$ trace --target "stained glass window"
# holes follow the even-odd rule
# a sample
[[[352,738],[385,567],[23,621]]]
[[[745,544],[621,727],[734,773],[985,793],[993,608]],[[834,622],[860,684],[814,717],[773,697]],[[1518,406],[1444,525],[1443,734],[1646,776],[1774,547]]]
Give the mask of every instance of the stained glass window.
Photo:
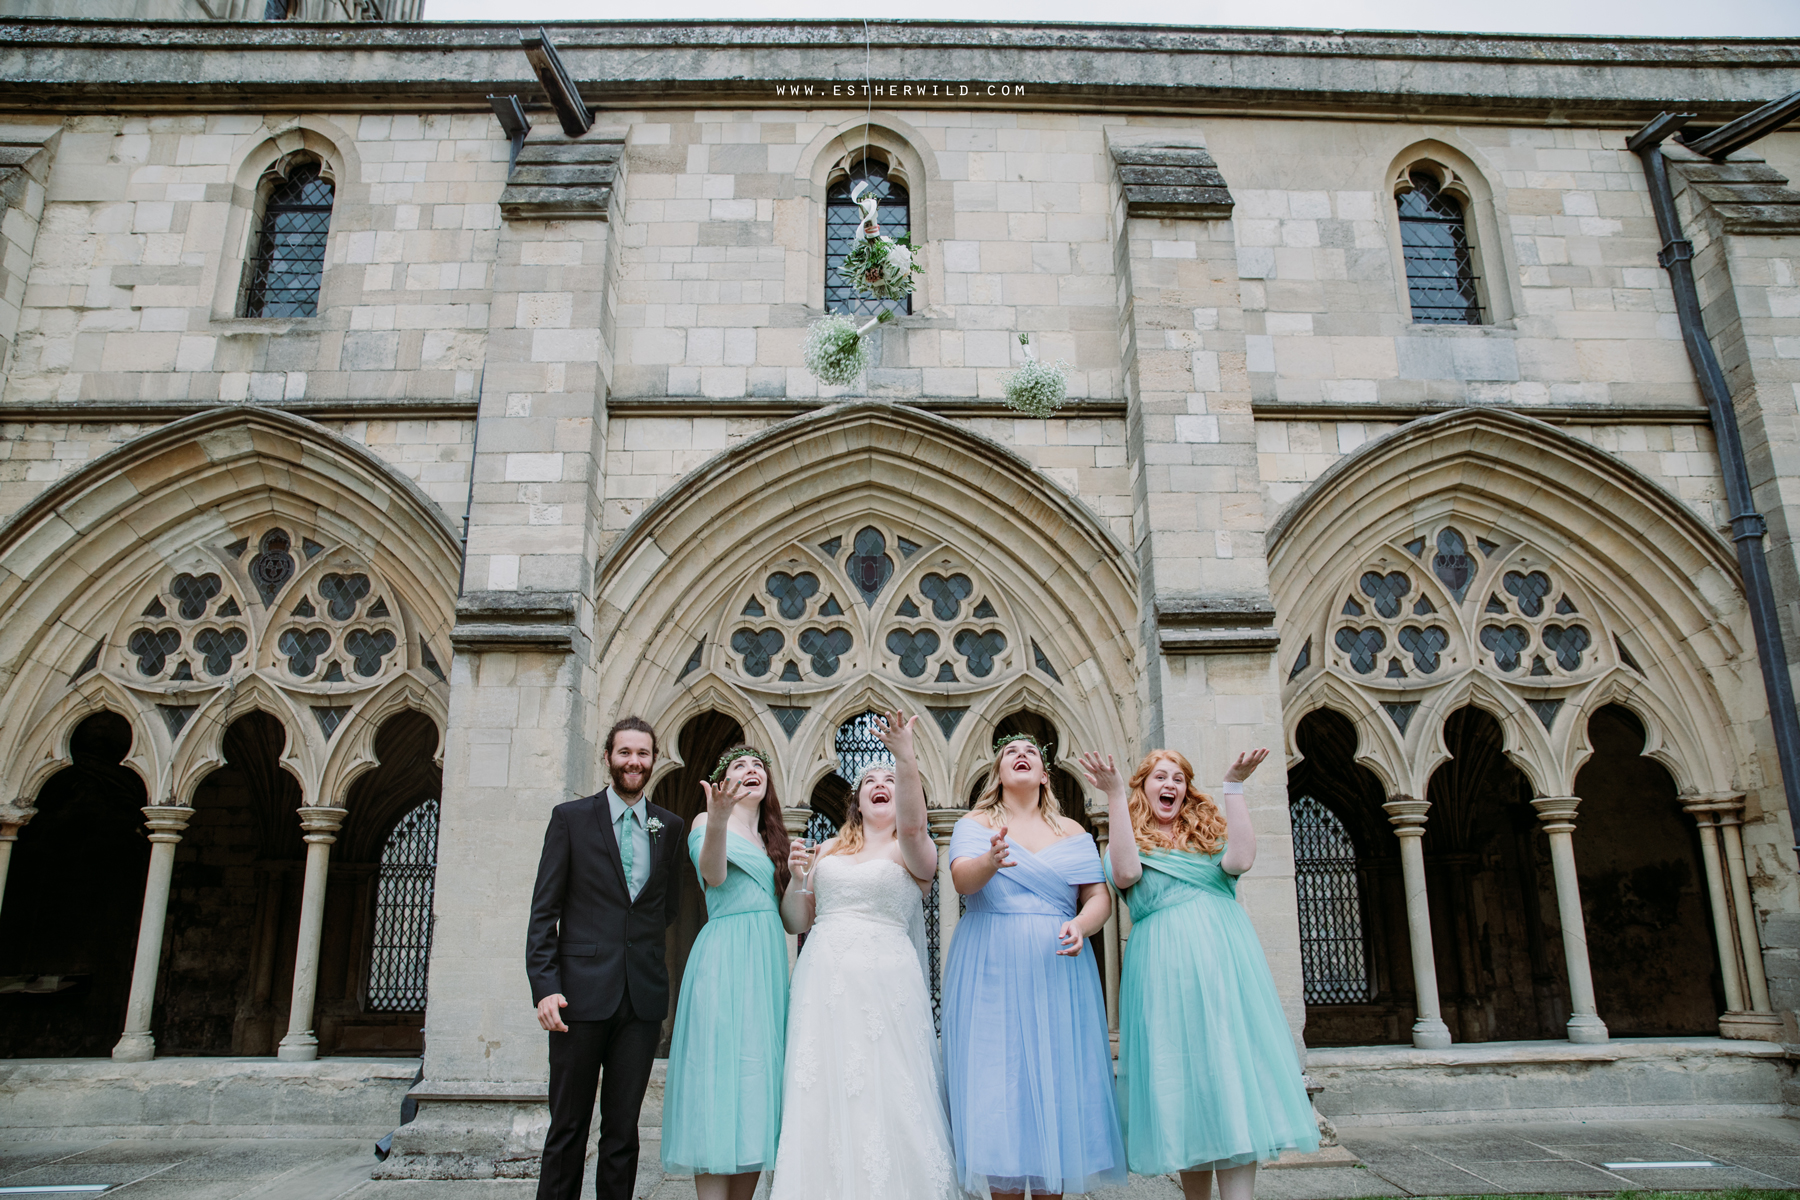
[[[307,162],[294,166],[284,178],[276,180],[267,198],[245,297],[244,317],[316,317],[334,189],[332,182],[322,177],[319,163]]]
[[[1412,189],[1397,197],[1402,248],[1415,323],[1481,324],[1481,314],[1471,246],[1468,237],[1463,207],[1456,198],[1442,191],[1439,183],[1427,170],[1410,173]]]
[[[907,190],[896,180],[890,179],[885,164],[866,158],[852,167],[850,175],[829,186],[827,198],[825,305],[828,312],[845,313],[866,318],[887,310],[899,315],[911,314],[911,296],[884,300],[856,296],[838,271],[854,244],[862,214],[850,194],[857,183],[866,180],[871,186],[864,196],[872,195],[881,203],[878,214],[882,235],[895,239],[910,233],[910,210]]]
[[[372,1011],[423,1012],[426,1005],[428,960],[430,945],[440,802],[433,798],[416,807],[399,822],[389,836],[381,856],[378,876],[375,926],[366,1005]]]

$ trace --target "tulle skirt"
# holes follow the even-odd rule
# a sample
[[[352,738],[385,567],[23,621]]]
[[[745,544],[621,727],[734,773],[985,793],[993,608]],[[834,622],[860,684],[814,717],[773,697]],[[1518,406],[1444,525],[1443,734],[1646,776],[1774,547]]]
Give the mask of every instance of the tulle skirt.
[[[959,1180],[970,1192],[1080,1193],[1125,1182],[1126,1165],[1114,1095],[1111,1053],[1101,985],[1091,945],[1076,959],[1056,955],[1057,933],[1066,918],[1034,913],[999,913],[970,909],[957,925],[948,959],[941,1008],[946,1079]]]
[[[1118,1096],[1131,1172],[1147,1176],[1187,1169],[1236,1166],[1276,1159],[1282,1149],[1317,1150],[1318,1134],[1293,1043],[1263,952],[1244,909],[1231,897],[1196,892],[1191,900],[1157,910],[1133,925],[1121,974]]]
[[[710,919],[696,937],[682,979],[669,1060],[663,1115],[662,1163],[673,1173],[732,1174],[774,1168],[780,1123],[788,985],[787,948],[780,920],[773,909],[758,909]]]

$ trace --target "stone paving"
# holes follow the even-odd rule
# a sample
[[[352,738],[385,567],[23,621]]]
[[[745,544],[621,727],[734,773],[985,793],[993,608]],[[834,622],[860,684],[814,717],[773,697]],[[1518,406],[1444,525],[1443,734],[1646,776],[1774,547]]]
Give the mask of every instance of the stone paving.
[[[1580,1122],[1349,1130],[1342,1138],[1359,1164],[1282,1167],[1260,1173],[1257,1191],[1266,1200],[1348,1200],[1359,1197],[1527,1194],[1588,1195],[1637,1190],[1800,1189],[1800,1122],[1774,1118],[1730,1121]],[[532,1200],[536,1181],[373,1181],[368,1177],[374,1163],[368,1142],[341,1139],[188,1140],[117,1139],[79,1142],[21,1141],[0,1144],[0,1189],[101,1183],[128,1200]],[[663,1176],[655,1167],[656,1139],[647,1136],[637,1195],[642,1200],[687,1200],[695,1195],[690,1179]],[[1170,1177],[1133,1177],[1128,1186],[1095,1194],[1092,1200],[1180,1200],[1180,1186]],[[1634,1168],[1620,1164],[1701,1161],[1717,1164],[1699,1168]]]

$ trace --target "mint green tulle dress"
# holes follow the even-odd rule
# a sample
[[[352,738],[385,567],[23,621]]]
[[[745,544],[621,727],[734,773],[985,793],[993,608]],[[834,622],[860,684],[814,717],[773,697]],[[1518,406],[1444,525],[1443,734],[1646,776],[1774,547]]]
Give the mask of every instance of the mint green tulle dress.
[[[1192,1169],[1226,1168],[1276,1159],[1283,1149],[1317,1150],[1319,1137],[1294,1046],[1263,951],[1246,913],[1235,899],[1236,879],[1219,868],[1224,848],[1215,854],[1139,849],[1144,875],[1126,894],[1133,922],[1121,973],[1117,1089],[1130,1171],[1147,1176]]]
[[[708,919],[693,943],[682,979],[669,1059],[663,1114],[662,1164],[671,1173],[728,1175],[774,1168],[781,1115],[788,988],[788,955],[774,891],[775,868],[762,847],[734,831],[727,831],[727,875],[720,887],[705,887]],[[687,839],[697,870],[705,830],[696,828]]]

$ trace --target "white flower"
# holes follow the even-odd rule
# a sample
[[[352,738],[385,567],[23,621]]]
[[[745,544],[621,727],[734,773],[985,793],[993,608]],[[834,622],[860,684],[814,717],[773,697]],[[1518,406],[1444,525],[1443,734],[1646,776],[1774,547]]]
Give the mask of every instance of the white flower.
[[[886,259],[896,275],[903,276],[910,271],[913,261],[912,253],[908,248],[895,244],[891,244]]]
[[[646,831],[649,836],[654,837],[659,834],[664,828],[663,824],[659,818],[655,816],[650,816],[645,824]]]

